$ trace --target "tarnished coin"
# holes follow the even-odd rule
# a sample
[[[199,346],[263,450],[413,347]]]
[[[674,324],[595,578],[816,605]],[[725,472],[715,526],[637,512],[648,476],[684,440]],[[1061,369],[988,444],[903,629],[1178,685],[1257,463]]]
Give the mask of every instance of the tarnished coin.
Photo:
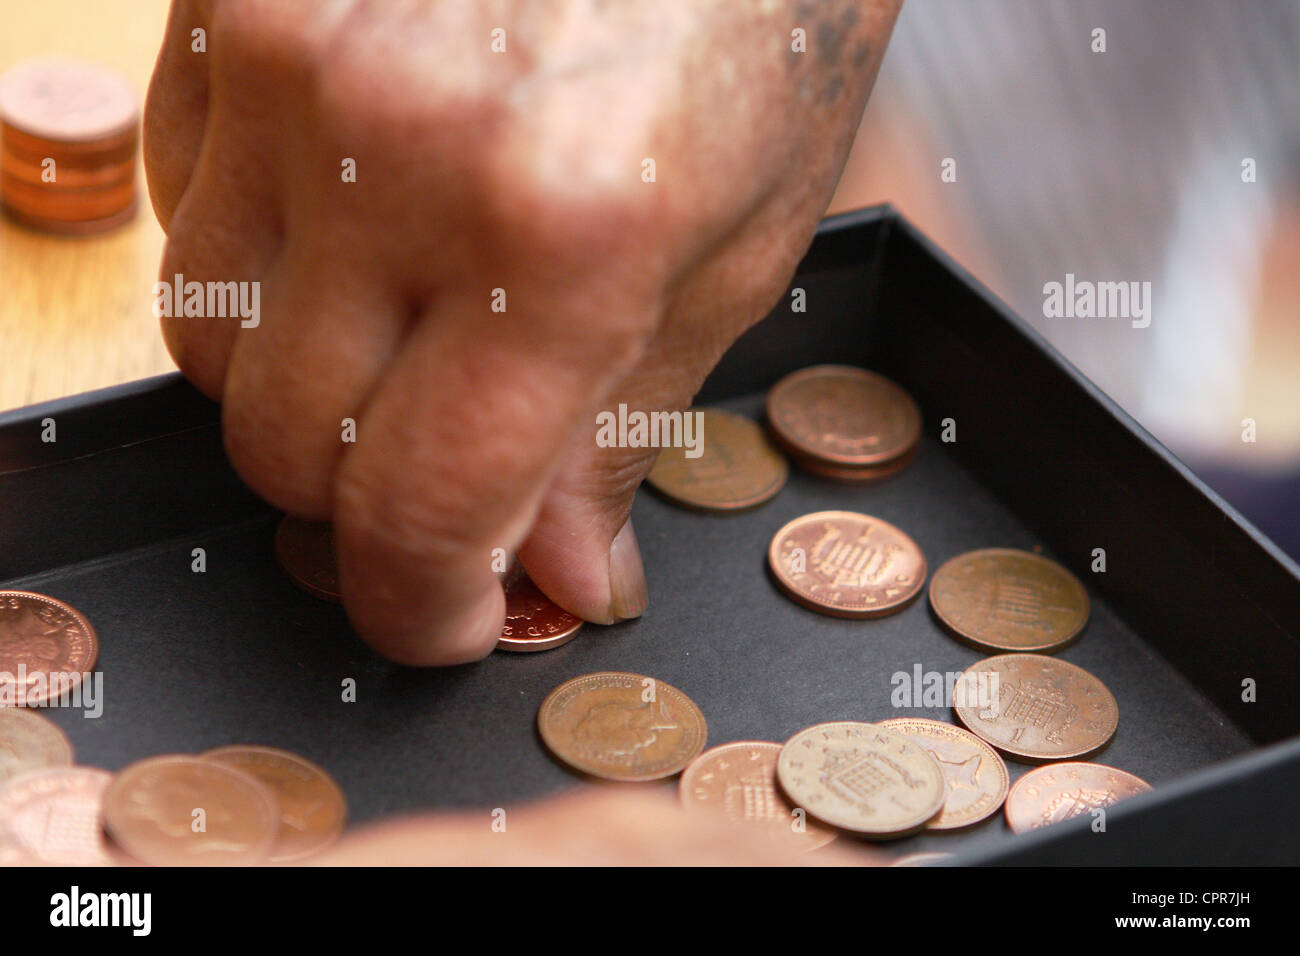
[[[106,866],[114,863],[104,840],[101,819],[102,796],[113,778],[105,771],[83,767],[60,767],[33,771],[14,778],[0,788],[0,854],[17,864],[63,866]]]
[[[838,365],[820,365],[799,370],[780,380],[768,394],[765,413],[777,439],[793,451],[831,466],[875,466],[896,459],[911,451],[920,439],[922,423],[920,410],[909,394],[887,378],[860,368]]]
[[[935,615],[952,634],[979,647],[997,650],[1048,653],[1062,649],[1079,636],[1089,618],[1089,599],[1083,586],[1073,574],[1055,562],[1032,553],[1012,549],[994,548],[964,553],[945,562],[933,575],[928,593]]]
[[[1049,825],[1099,809],[1107,808],[1123,800],[1152,789],[1146,782],[1131,773],[1101,764],[1078,762],[1062,762],[1037,768],[1023,775],[1012,788],[1006,802],[1005,813],[1009,828],[1018,833]]]
[[[682,447],[664,447],[646,479],[656,490],[679,504],[709,511],[733,511],[751,508],[768,501],[784,486],[788,475],[788,465],[783,455],[771,444],[758,424],[744,417],[713,409],[690,409],[688,413],[703,411],[703,425],[698,457],[688,457],[689,449]]]
[[[32,592],[10,590],[0,592],[0,704],[18,706],[39,704],[72,692],[81,682],[84,674],[92,669],[98,657],[98,641],[94,630],[84,616],[67,604],[54,598]]]
[[[970,826],[989,817],[1001,807],[1008,793],[1009,777],[1006,765],[993,748],[970,732],[947,723],[923,718],[894,718],[878,722],[878,726],[894,730],[911,738],[937,761],[946,781],[947,793],[941,813],[926,824],[927,829],[946,830]]]
[[[552,753],[569,766],[593,776],[620,781],[647,781],[675,775],[702,751],[707,737],[707,724],[698,707],[681,690],[653,678],[622,672],[598,672],[574,678],[555,688],[542,703],[538,717],[539,734]]]
[[[22,708],[0,707],[0,784],[26,772],[45,768],[72,765],[73,751],[70,741],[60,728],[47,718]]]
[[[921,592],[926,576],[926,562],[920,549],[912,539],[892,524],[871,516],[846,511],[826,511],[805,515],[784,525],[771,540],[768,563],[779,586],[798,603],[827,615],[850,618],[869,618],[883,616],[903,609]]]
[[[202,865],[250,865],[265,862],[280,832],[280,810],[271,792],[253,776],[215,761],[186,756],[163,756],[142,760],[123,769],[104,794],[104,824],[113,841],[129,855],[146,864],[173,866]]]
[[[686,809],[719,814],[732,823],[755,828],[768,835],[796,840],[809,851],[835,840],[836,832],[818,824],[790,804],[776,785],[776,765],[783,745],[771,742],[740,741],[715,747],[699,755],[683,772],[679,782],[679,796]]]
[[[269,857],[270,862],[297,860],[311,855],[327,847],[336,840],[343,830],[347,812],[346,801],[337,783],[319,766],[294,753],[269,747],[236,745],[209,750],[201,757],[217,761],[256,778],[269,789],[279,805],[280,817],[279,832]]]
[[[338,570],[334,554],[332,523],[309,521],[287,514],[278,525],[275,535],[275,552],[280,567],[296,584],[317,598],[337,603],[341,601]]]
[[[506,613],[501,635],[496,646],[497,650],[517,652],[533,652],[549,650],[562,646],[573,639],[583,624],[582,619],[558,606],[543,593],[521,568],[517,568],[504,582]]]
[[[933,757],[908,737],[878,725],[856,722],[829,722],[808,727],[785,743],[778,758],[777,777],[787,798],[825,823],[878,839],[901,837],[921,828],[942,810],[947,790],[942,771]]]
[[[955,714],[968,729],[1009,756],[1033,761],[1065,760],[1095,753],[1108,743],[1118,726],[1118,706],[1112,694],[1096,677],[1079,667],[1059,659],[1033,654],[1007,654],[988,658],[971,666],[958,681],[967,687],[987,688],[985,700],[960,700],[954,703]]]

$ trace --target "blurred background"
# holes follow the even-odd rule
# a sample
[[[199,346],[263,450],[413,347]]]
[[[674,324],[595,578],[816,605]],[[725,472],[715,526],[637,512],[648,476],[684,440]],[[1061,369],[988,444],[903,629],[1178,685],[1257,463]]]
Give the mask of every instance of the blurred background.
[[[1071,361],[1294,557],[1300,558],[1300,2],[1292,0],[907,0],[832,212],[889,201],[1018,312]],[[0,410],[172,370],[149,306],[164,238],[145,201],[134,223],[100,238],[50,238],[0,220]],[[39,4],[7,3],[0,17],[0,71],[32,55],[59,54],[86,58],[120,70],[143,98],[166,17],[166,0],[44,0]],[[1044,286],[1069,274],[1081,280],[1151,282],[1151,324],[1139,330],[1123,319],[1044,317]],[[1243,442],[1243,419],[1255,421],[1255,442]],[[955,181],[940,179],[946,159]],[[1242,181],[1247,160],[1255,181]]]

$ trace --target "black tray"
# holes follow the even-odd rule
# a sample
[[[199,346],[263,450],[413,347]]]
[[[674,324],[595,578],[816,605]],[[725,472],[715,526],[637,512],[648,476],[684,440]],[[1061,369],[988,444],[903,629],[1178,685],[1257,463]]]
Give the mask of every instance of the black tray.
[[[270,539],[278,516],[241,485],[222,453],[217,409],[174,374],[0,415],[0,584],[64,598],[85,613],[99,631],[107,710],[98,721],[52,709],[84,763],[114,769],[147,756],[249,741],[293,749],[329,768],[346,790],[354,824],[414,808],[498,807],[583,784],[548,756],[534,731],[537,707],[549,689],[573,675],[610,668],[651,674],[684,689],[706,713],[710,745],[743,738],[780,741],[812,722],[912,715],[952,719],[948,711],[894,710],[889,700],[895,671],[960,671],[984,655],[945,636],[922,599],[897,616],[858,623],[816,615],[780,596],[764,569],[769,538],[789,518],[821,508],[861,510],[900,525],[922,546],[932,570],[955,553],[987,546],[1040,547],[1080,576],[1092,596],[1092,618],[1082,638],[1060,655],[1101,677],[1119,701],[1120,729],[1100,760],[1139,774],[1156,789],[1111,811],[1105,835],[1091,832],[1089,817],[1016,838],[999,817],[963,834],[920,834],[892,845],[897,851],[946,850],[962,863],[1296,863],[1300,842],[1291,819],[1300,782],[1300,574],[1294,565],[1029,329],[887,207],[827,220],[793,284],[806,290],[808,312],[790,313],[789,298],[730,350],[698,400],[759,416],[764,393],[782,374],[831,360],[877,369],[908,387],[923,408],[928,433],[912,466],[874,486],[842,485],[797,472],[775,500],[749,514],[712,516],[683,511],[646,492],[633,510],[653,601],[640,621],[585,632],[560,650],[534,655],[495,654],[478,664],[428,672],[390,665],[361,644],[338,607],[316,601],[288,582],[275,565]],[[207,573],[190,571],[195,547],[207,549]],[[1106,549],[1107,573],[1091,573],[1092,550]],[[957,442],[938,440],[944,418],[956,420]],[[341,681],[357,680],[357,702],[341,702]],[[1246,677],[1258,683],[1258,703],[1241,701]],[[40,440],[46,417],[57,421],[57,443]]]

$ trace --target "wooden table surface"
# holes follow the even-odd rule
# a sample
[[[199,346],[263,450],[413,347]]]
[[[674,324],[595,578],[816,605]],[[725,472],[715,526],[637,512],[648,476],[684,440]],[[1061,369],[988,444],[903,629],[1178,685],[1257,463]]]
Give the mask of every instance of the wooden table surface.
[[[5,358],[0,368],[0,410],[11,408],[174,370],[151,310],[164,236],[152,213],[141,169],[138,183],[141,205],[134,223],[103,236],[86,238],[48,237],[0,217],[0,352]],[[66,55],[94,61],[122,72],[143,101],[166,19],[168,0],[42,0],[38,3],[6,2],[0,29],[0,72],[33,55]]]

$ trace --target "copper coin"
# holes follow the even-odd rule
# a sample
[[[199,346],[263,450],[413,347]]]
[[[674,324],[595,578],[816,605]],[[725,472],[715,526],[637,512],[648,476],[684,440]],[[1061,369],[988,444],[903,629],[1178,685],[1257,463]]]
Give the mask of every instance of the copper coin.
[[[6,207],[22,211],[45,219],[81,222],[102,219],[131,207],[135,201],[135,189],[134,174],[130,178],[107,186],[75,189],[56,184],[32,185],[16,178],[4,171],[0,176],[0,186]]]
[[[268,747],[235,745],[210,750],[202,755],[205,759],[214,760],[254,777],[269,789],[279,805],[280,823],[278,835],[269,857],[271,863],[300,859],[318,852],[333,843],[343,830],[347,811],[345,798],[337,783],[319,766],[291,752]]]
[[[682,771],[703,749],[708,734],[705,718],[692,700],[674,686],[643,675],[618,672],[598,672],[570,679],[553,690],[539,708],[538,723],[541,738],[555,756],[573,768],[596,777],[620,781],[646,781],[667,777]]]
[[[53,170],[54,180],[49,182],[50,171],[42,163],[25,161],[8,152],[0,153],[0,175],[12,178],[33,188],[45,190],[68,189],[97,189],[121,185],[135,179],[135,164],[133,160],[122,163],[81,168],[68,163],[56,164]]]
[[[84,616],[67,604],[54,598],[33,592],[9,590],[0,592],[0,700],[7,704],[34,705],[69,694],[81,683],[83,675],[94,667],[98,655],[98,641],[94,630]]]
[[[59,170],[66,168],[91,169],[135,164],[139,141],[139,130],[135,125],[120,134],[96,140],[81,142],[58,141],[31,135],[0,119],[0,141],[3,157],[39,167],[47,158],[54,159]]]
[[[943,773],[947,787],[945,802],[940,814],[926,824],[927,829],[944,830],[963,828],[987,819],[1002,806],[1009,788],[1009,775],[1005,763],[992,747],[968,731],[944,722],[921,718],[893,718],[878,722],[878,726],[894,730],[911,738],[935,759]]]
[[[7,855],[16,862],[40,865],[78,866],[106,866],[114,863],[104,840],[101,822],[102,796],[113,778],[105,771],[83,767],[60,767],[29,772],[12,779],[0,789],[0,847],[7,847]]]
[[[337,603],[341,601],[338,571],[334,553],[332,523],[310,521],[287,514],[279,524],[275,533],[275,552],[280,567],[298,586],[320,599]]]
[[[1055,562],[1030,552],[1000,548],[971,551],[948,560],[933,575],[929,590],[930,602],[937,617],[952,634],[983,649],[1054,653],[1078,638],[1089,617],[1089,598],[1083,586],[1073,574]]]
[[[829,722],[805,728],[787,741],[778,757],[777,776],[784,793],[794,803],[825,823],[877,839],[901,837],[920,829],[942,810],[947,790],[942,771],[933,757],[907,736],[875,724],[855,722]]]
[[[779,586],[794,600],[809,608],[835,617],[868,618],[883,616],[903,609],[921,592],[926,576],[926,562],[918,545],[900,529],[880,519],[852,512],[828,511],[805,515],[784,525],[772,539],[769,549],[769,565]]]
[[[646,480],[658,491],[678,504],[707,511],[724,512],[753,508],[775,496],[785,484],[789,468],[784,457],[768,440],[762,428],[750,419],[713,409],[704,409],[698,458],[687,457],[687,448],[667,447],[661,451]],[[690,409],[687,414],[702,410]]]
[[[880,465],[858,467],[831,465],[806,456],[791,455],[791,460],[802,470],[823,478],[841,483],[863,483],[879,481],[894,476],[908,467],[917,455],[914,448],[898,458]]]
[[[772,742],[741,741],[714,747],[700,754],[683,772],[679,782],[679,797],[688,810],[719,814],[731,823],[751,827],[765,834],[796,840],[810,851],[835,840],[836,831],[819,825],[790,804],[776,784],[776,766],[783,745]]]
[[[73,761],[73,751],[70,741],[60,728],[47,718],[22,708],[0,706],[0,784],[26,772],[48,767],[69,766]]]
[[[188,756],[161,756],[140,761],[123,769],[104,794],[104,822],[110,837],[129,855],[146,864],[176,866],[199,865],[251,865],[266,861],[280,833],[281,812],[271,792],[253,776],[214,761]]]
[[[551,602],[521,568],[505,581],[506,615],[501,635],[496,646],[497,650],[517,652],[535,652],[553,649],[572,641],[583,624],[582,619]]]
[[[134,129],[138,120],[136,100],[130,85],[119,74],[93,63],[61,58],[44,58],[25,61],[13,67],[0,78],[0,114],[5,122],[31,135],[55,141],[83,142],[107,139]]]
[[[82,236],[95,235],[113,230],[131,221],[138,211],[138,202],[133,201],[130,206],[118,212],[103,218],[83,221],[47,218],[24,211],[5,203],[1,204],[5,213],[15,221],[31,229],[54,234],[74,236]]]
[[[1118,705],[1108,689],[1096,677],[1080,667],[1058,659],[1035,654],[1007,654],[988,658],[969,667],[958,681],[966,687],[984,688],[986,693],[975,692],[965,695],[985,700],[957,700],[953,709],[966,728],[1008,755],[1034,762],[1075,758],[1098,751],[1108,743],[1118,726]]]
[[[820,365],[797,371],[780,380],[769,392],[766,404],[767,419],[777,439],[793,451],[831,465],[850,466],[878,465],[895,459],[909,452],[920,439],[922,419],[918,406],[908,393],[887,378],[860,368],[838,365]]]
[[[1030,771],[1020,778],[1012,788],[1006,802],[1005,812],[1008,825],[1015,833],[1022,833],[1111,806],[1125,799],[1152,790],[1146,782],[1131,773],[1101,764],[1078,762],[1052,763]]]
[[[888,864],[892,867],[918,867],[935,865],[952,858],[953,854],[939,851],[929,851],[910,854],[900,857]]]

